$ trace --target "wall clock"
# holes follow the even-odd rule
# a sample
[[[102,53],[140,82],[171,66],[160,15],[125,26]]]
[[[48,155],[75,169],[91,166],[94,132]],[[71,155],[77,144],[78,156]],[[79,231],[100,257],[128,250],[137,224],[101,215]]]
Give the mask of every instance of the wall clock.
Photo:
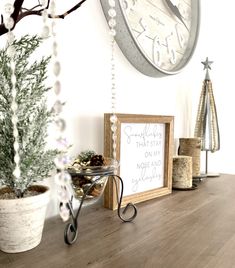
[[[148,76],[157,77],[178,73],[187,65],[195,49],[198,37],[200,17],[200,0],[116,0],[115,8],[117,14],[116,18],[117,24],[115,28],[117,32],[115,39],[123,53],[132,64],[141,72]],[[102,7],[107,20],[109,19],[108,13],[109,7],[108,0],[101,0]]]

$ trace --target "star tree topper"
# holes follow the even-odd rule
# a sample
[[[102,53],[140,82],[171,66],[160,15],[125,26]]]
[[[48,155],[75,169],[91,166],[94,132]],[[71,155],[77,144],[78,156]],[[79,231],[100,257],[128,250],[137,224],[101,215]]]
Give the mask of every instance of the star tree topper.
[[[206,60],[201,62],[204,66],[204,69],[203,70],[207,69],[206,70],[205,80],[210,80],[209,71],[208,72],[209,68],[211,71],[211,65],[213,62],[214,61],[209,61],[208,58],[207,56]]]

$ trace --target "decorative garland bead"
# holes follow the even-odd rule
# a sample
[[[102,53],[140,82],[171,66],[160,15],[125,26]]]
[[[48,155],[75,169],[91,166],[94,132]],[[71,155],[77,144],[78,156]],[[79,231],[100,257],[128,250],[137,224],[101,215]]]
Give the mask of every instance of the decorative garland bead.
[[[66,123],[64,119],[60,118],[58,118],[55,122],[57,129],[61,132],[65,130],[66,128]]]
[[[15,71],[15,66],[16,68],[15,62],[12,60],[11,59],[10,66],[12,71]],[[15,53],[15,48],[14,51]]]
[[[7,49],[7,55],[11,58],[13,58],[15,56],[16,52],[16,51],[13,45],[10,45],[13,43],[7,42],[9,43],[9,47]],[[12,66],[14,63],[14,61],[12,61],[11,60],[10,65],[12,71]],[[14,68],[15,70],[15,67]]]
[[[57,56],[58,52],[57,53],[58,46],[57,42],[53,42],[53,52],[54,56]]]
[[[58,172],[55,176],[55,180],[57,184],[63,186],[71,182],[71,177],[69,173],[65,171],[60,171],[62,172]]]
[[[44,37],[44,39],[48,37],[49,37],[50,30],[48,26],[46,25],[44,25],[42,30],[42,34],[41,35],[43,39]]]
[[[64,205],[64,202],[60,208],[60,215],[63,221],[67,221],[69,218],[70,214],[68,209],[66,205],[66,202]]]
[[[55,174],[54,178],[57,185],[63,186],[64,184],[63,180],[63,176],[61,172],[59,172]]]
[[[7,33],[7,40],[9,44],[13,44],[11,43],[13,42],[15,38],[14,34],[10,31]]]
[[[55,37],[56,35],[56,25],[54,21],[53,20],[51,27],[52,36]]]
[[[4,10],[6,14],[11,15],[13,13],[14,9],[13,5],[10,3],[6,3],[4,7]]]
[[[58,76],[60,73],[61,69],[60,62],[56,61],[54,64],[54,66],[53,71],[55,76]]]
[[[8,17],[7,19],[6,17],[4,24],[7,29],[10,30],[13,28],[14,24],[14,20],[10,17]]]
[[[45,9],[41,12],[42,18],[44,23],[47,21],[48,17],[48,13],[47,9]]]
[[[15,163],[19,164],[20,160],[20,158],[18,154],[14,156],[14,161]]]
[[[17,151],[19,150],[19,144],[18,143],[14,143],[14,150]]]
[[[51,1],[50,8],[52,16],[55,16],[56,5],[55,1]]]
[[[18,138],[19,134],[18,135],[18,130],[14,128],[13,130],[13,134],[15,138]]]
[[[66,171],[64,171],[63,178],[64,183],[67,184],[71,183],[71,175]]]
[[[112,123],[116,123],[117,121],[117,117],[114,113],[110,118],[110,120]]]
[[[16,84],[16,75],[14,74],[12,74],[11,79],[12,84]]]
[[[112,132],[116,132],[117,128],[117,127],[114,123],[111,127]]]
[[[110,29],[110,35],[114,37],[115,35],[116,37],[116,30],[112,29]]]
[[[63,137],[60,137],[56,139],[58,149],[62,151],[66,151],[64,150],[68,149],[68,144],[67,139]]]
[[[55,113],[61,113],[62,111],[63,105],[60,100],[56,100],[56,101],[53,106],[53,111],[54,109]]]
[[[113,18],[116,17],[116,13],[115,9],[112,8],[108,10],[108,12],[109,16]]]
[[[54,85],[54,93],[57,95],[59,95],[61,91],[61,85],[60,81],[57,80]]]
[[[11,108],[13,112],[16,112],[18,108],[17,102],[16,104],[15,102],[11,104]]]
[[[66,155],[61,155],[57,157],[56,157],[54,161],[58,169],[62,170],[64,169],[66,165],[70,163],[70,158]]]
[[[66,189],[63,188],[65,187],[61,187],[60,191],[58,192],[59,198],[60,201],[66,203],[67,200],[69,200],[69,196],[66,190]]]
[[[114,27],[116,26],[116,20],[112,18],[108,21],[109,26],[113,28]]]
[[[13,102],[12,100],[13,105],[15,105],[16,91],[15,87],[13,87],[12,92]]]
[[[109,3],[110,8],[111,7],[115,7],[115,0],[110,0],[108,1]]]
[[[14,114],[13,113],[12,120],[13,125],[16,125],[18,121],[18,117]]]
[[[17,165],[13,172],[14,177],[15,175],[16,180],[20,178],[21,174],[21,173],[20,169]]]

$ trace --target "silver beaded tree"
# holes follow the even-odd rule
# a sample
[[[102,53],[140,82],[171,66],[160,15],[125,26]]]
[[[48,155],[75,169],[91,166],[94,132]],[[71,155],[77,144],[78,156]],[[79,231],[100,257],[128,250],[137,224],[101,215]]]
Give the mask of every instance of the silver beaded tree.
[[[216,108],[213,91],[212,84],[209,74],[209,69],[211,69],[211,65],[213,62],[208,60],[208,58],[202,63],[204,66],[204,70],[206,70],[206,74],[203,83],[200,99],[198,107],[195,130],[194,135],[196,137],[201,137],[201,151],[206,151],[206,156],[205,175],[209,177],[208,170],[208,152],[217,152],[220,148],[220,138],[218,121]]]

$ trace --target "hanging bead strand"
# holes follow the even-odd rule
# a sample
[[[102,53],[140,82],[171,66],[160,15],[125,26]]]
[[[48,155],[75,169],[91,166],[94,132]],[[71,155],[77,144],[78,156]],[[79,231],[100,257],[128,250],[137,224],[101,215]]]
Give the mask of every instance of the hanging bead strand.
[[[66,139],[64,136],[64,132],[66,128],[66,124],[65,120],[61,117],[62,107],[63,109],[63,104],[60,99],[61,88],[61,84],[59,78],[61,70],[61,65],[58,59],[58,45],[56,37],[56,24],[55,19],[56,5],[54,0],[52,0],[50,6],[51,15],[52,15],[51,31],[53,42],[52,46],[53,52],[53,61],[54,59],[53,68],[53,72],[55,79],[53,88],[56,98],[55,102],[53,106],[53,110],[56,115],[55,125],[58,133],[56,140],[58,149],[63,152],[58,156],[56,157],[55,162],[57,169],[57,173],[55,176],[55,181],[59,187],[58,194],[60,205],[60,215],[63,221],[69,220],[70,213],[67,205],[70,201],[71,197],[70,188],[71,178],[70,174],[66,170],[66,166],[69,162],[68,156],[64,153],[68,148],[68,144]]]
[[[19,143],[19,135],[17,125],[18,121],[18,117],[17,113],[18,111],[17,96],[16,82],[15,67],[14,54],[15,56],[15,49],[13,45],[14,37],[14,35],[11,30],[12,29],[14,25],[14,21],[11,15],[14,11],[14,7],[11,3],[7,3],[4,8],[6,16],[5,21],[5,27],[8,29],[7,38],[8,47],[7,52],[10,58],[11,81],[11,85],[12,103],[11,102],[12,117],[11,119],[13,127],[13,133],[14,141],[13,145],[14,149],[14,163],[15,165],[13,173],[15,188],[17,189],[15,194],[19,197],[23,196],[22,195],[22,190],[20,186],[20,179],[21,175],[20,166]]]
[[[48,9],[46,8],[47,2],[46,0],[42,0],[41,3],[42,7],[44,7],[44,8],[41,13],[43,21],[43,25],[42,32],[41,34],[42,38],[46,39],[48,36],[49,38],[50,30],[48,23]]]
[[[108,11],[109,19],[108,23],[110,28],[111,44],[111,110],[112,114],[110,118],[112,135],[112,156],[115,161],[117,157],[116,153],[116,149],[117,145],[116,146],[117,136],[116,132],[117,130],[117,126],[116,105],[116,74],[115,53],[115,44],[116,44],[115,40],[116,32],[115,28],[116,24],[116,18],[115,20],[116,15],[115,4],[115,0],[108,0],[109,6],[110,7]]]

